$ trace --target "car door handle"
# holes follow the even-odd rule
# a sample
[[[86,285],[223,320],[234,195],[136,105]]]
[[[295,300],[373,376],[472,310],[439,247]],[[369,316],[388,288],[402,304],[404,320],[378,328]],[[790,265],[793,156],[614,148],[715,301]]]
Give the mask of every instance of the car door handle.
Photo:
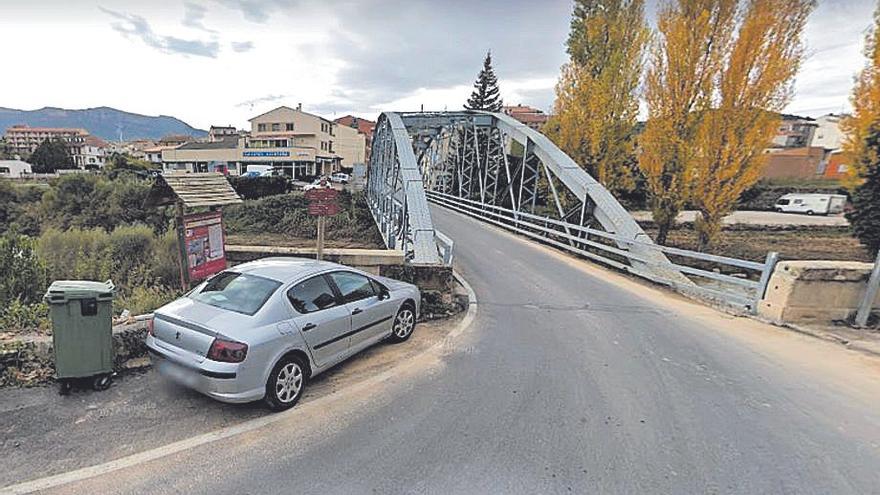
[[[302,330],[304,331],[308,331],[313,329],[317,327],[317,325],[313,323],[307,323],[307,324],[303,326]]]
[[[363,312],[363,310],[359,308],[355,308],[351,313],[353,315],[359,314]]]

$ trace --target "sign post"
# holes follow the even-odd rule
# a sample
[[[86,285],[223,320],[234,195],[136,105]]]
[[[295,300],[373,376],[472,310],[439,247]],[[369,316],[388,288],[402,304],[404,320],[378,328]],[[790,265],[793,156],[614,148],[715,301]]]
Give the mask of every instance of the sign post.
[[[308,209],[308,213],[313,216],[317,216],[317,250],[316,259],[323,260],[324,243],[326,224],[326,216],[331,216],[339,213],[339,207],[337,201],[338,192],[331,188],[317,188],[306,191],[305,197],[309,202]]]

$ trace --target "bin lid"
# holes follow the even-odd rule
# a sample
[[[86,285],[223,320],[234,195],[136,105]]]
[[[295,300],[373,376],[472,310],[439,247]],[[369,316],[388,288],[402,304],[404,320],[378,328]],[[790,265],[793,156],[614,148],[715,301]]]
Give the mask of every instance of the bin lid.
[[[94,298],[98,300],[112,300],[115,294],[116,289],[113,283],[109,280],[105,282],[74,280],[59,280],[52,283],[44,296],[44,301],[50,304],[63,304],[70,300]]]

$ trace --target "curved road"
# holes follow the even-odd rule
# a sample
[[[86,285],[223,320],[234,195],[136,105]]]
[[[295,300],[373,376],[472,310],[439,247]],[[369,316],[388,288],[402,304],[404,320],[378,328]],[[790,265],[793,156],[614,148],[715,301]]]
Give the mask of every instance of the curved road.
[[[104,476],[58,487],[55,491],[74,493],[293,493],[817,493],[878,493],[880,487],[880,365],[878,361],[835,346],[740,318],[730,317],[529,243],[469,219],[434,208],[435,225],[456,240],[456,266],[473,287],[479,300],[476,320],[461,337],[444,345],[444,354],[369,390],[362,390],[318,407],[300,407],[284,421]]]

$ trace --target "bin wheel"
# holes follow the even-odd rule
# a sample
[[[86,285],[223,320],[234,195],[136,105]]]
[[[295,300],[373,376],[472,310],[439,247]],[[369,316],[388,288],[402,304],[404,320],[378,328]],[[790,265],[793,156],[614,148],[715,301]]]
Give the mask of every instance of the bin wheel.
[[[111,375],[106,374],[97,376],[93,379],[92,386],[93,390],[100,391],[107,390],[110,386],[112,379]]]
[[[72,384],[69,380],[63,379],[59,383],[59,395],[65,396],[70,394],[72,388]]]

